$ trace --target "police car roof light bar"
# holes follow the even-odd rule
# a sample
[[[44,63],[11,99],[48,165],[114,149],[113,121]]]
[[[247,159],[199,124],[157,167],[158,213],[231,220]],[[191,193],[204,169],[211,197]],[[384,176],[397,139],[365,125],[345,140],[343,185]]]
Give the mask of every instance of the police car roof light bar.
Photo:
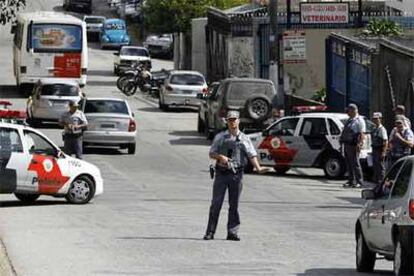
[[[296,106],[292,107],[292,111],[295,112],[299,113],[310,112],[318,112],[325,111],[327,110],[327,106],[323,105],[319,106]]]

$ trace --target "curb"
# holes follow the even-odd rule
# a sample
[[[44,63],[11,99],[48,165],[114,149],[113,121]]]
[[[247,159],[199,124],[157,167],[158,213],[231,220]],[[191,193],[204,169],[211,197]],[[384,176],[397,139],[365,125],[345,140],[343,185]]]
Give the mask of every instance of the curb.
[[[0,275],[5,276],[16,276],[17,274],[15,270],[12,265],[10,260],[3,242],[0,239]]]

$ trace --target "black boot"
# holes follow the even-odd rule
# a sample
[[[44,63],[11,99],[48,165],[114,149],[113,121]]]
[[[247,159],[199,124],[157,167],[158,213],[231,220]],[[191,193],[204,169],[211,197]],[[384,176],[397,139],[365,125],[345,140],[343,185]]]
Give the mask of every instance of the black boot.
[[[203,238],[205,240],[213,240],[214,238],[214,234],[212,232],[208,232],[208,234],[207,232]]]
[[[240,241],[240,237],[236,234],[228,233],[227,238],[227,240],[238,241]]]

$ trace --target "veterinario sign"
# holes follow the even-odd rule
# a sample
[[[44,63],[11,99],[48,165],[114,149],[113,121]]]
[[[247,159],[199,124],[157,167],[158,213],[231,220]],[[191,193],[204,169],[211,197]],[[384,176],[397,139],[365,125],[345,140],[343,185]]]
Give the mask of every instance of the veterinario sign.
[[[300,7],[301,13],[301,24],[330,24],[334,23],[339,24],[345,24],[349,22],[349,3],[341,3],[326,2],[322,3],[301,3]]]

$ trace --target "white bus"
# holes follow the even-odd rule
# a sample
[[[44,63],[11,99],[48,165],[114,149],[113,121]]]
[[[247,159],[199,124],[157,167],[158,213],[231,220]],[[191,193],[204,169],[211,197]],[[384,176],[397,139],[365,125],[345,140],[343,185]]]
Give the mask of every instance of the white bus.
[[[73,16],[67,14],[55,12],[30,12],[17,14],[17,24],[12,27],[12,33],[14,33],[14,44],[13,48],[14,70],[17,85],[23,91],[27,85],[32,84],[45,77],[68,78],[77,80],[81,86],[86,84],[88,61],[88,56],[86,26],[85,22]]]

